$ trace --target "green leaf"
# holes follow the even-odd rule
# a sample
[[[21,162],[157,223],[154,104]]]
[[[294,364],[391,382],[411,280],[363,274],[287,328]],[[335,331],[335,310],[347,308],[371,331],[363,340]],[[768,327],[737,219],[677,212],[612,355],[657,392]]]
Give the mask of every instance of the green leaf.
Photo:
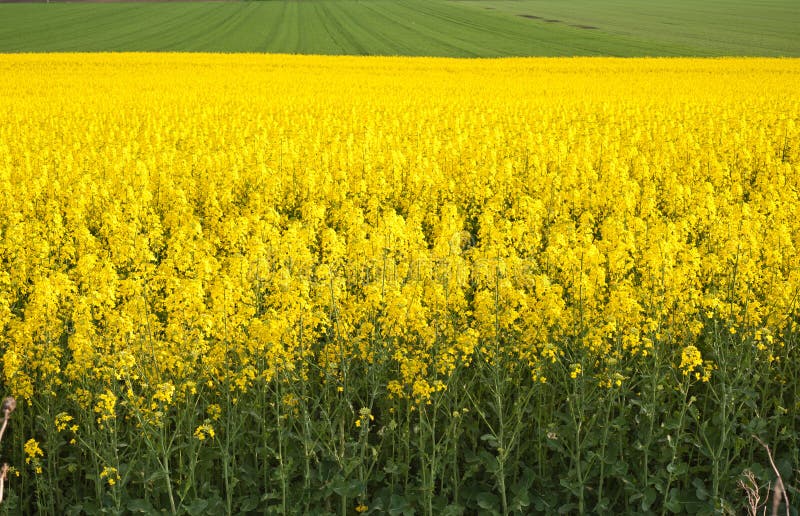
[[[281,493],[275,492],[267,492],[261,497],[260,501],[276,500],[280,500],[282,497]]]
[[[623,478],[627,476],[628,472],[628,464],[624,461],[620,460],[613,463],[610,468],[610,473],[618,477]]]
[[[241,512],[247,512],[254,511],[259,505],[260,500],[258,496],[249,496],[244,498],[243,497],[239,510]]]
[[[657,496],[655,489],[651,487],[649,487],[644,490],[641,506],[642,510],[645,512],[649,511],[650,508],[654,502]]]
[[[688,472],[688,464],[681,462],[672,463],[667,466],[667,471],[671,474],[680,477],[686,475]]]
[[[142,513],[151,514],[156,512],[153,506],[150,501],[143,499],[133,499],[128,501],[127,506],[127,510],[131,512],[138,513]]]
[[[610,508],[608,499],[602,497],[597,503],[594,508],[594,514],[606,514],[610,513]]]
[[[486,510],[492,511],[496,511],[500,505],[500,501],[498,497],[492,493],[482,492],[477,495],[476,499],[479,507]]]
[[[520,492],[513,497],[511,501],[510,507],[512,510],[519,511],[527,507],[531,504],[529,492],[526,490]]]
[[[398,464],[394,462],[391,458],[384,467],[385,472],[391,475],[397,475],[405,473],[408,469],[408,466],[404,464]]]
[[[485,468],[487,472],[494,474],[498,472],[500,468],[500,464],[496,456],[489,453],[484,450],[481,454],[482,463]]]
[[[146,478],[145,482],[148,483],[154,483],[160,480],[165,477],[164,472],[161,470],[155,470]]]
[[[691,485],[695,487],[695,494],[698,500],[704,501],[708,499],[709,495],[707,490],[703,482],[700,478],[694,478]]]
[[[185,507],[186,512],[191,516],[201,515],[205,512],[208,506],[208,501],[204,499],[195,499],[191,504]]]
[[[455,504],[450,504],[443,508],[439,514],[442,516],[461,516],[465,513],[465,509],[463,506]]]
[[[82,507],[85,512],[80,514],[97,514],[102,511],[101,507],[97,500],[88,501],[86,500],[82,502]]]
[[[390,499],[390,503],[389,514],[395,515],[413,513],[413,508],[405,498],[397,494],[393,494]]]
[[[565,488],[569,490],[572,495],[577,497],[581,495],[580,494],[582,486],[577,480],[565,477],[560,480],[560,485]],[[636,499],[635,496],[631,498],[632,501]]]
[[[332,484],[333,491],[340,496],[355,497],[363,493],[364,486],[358,479],[347,480],[340,477]]]
[[[677,513],[681,512],[682,508],[682,504],[680,500],[680,489],[676,488],[672,488],[664,505],[666,509],[673,513]]]
[[[480,438],[482,441],[487,442],[488,445],[493,448],[497,448],[499,445],[497,438],[494,435],[490,434],[483,434]]]

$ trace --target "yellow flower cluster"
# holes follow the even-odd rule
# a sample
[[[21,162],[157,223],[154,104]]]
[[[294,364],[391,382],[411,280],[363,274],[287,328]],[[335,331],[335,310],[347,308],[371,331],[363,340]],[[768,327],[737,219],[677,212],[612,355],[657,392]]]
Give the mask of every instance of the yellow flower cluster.
[[[104,467],[100,474],[100,478],[105,480],[109,486],[114,486],[119,480],[119,474],[117,469],[113,467]]]
[[[97,414],[97,422],[100,427],[105,426],[109,421],[113,422],[116,417],[117,398],[108,388],[105,392],[98,395],[98,401],[94,408],[94,412]]]
[[[26,463],[30,463],[32,459],[35,460],[39,457],[43,457],[43,452],[40,447],[38,442],[34,439],[29,439],[24,446],[24,451],[26,455]]]
[[[70,426],[74,427],[75,429],[75,425],[69,425],[72,420],[73,422],[73,417],[66,413],[63,412],[58,414],[57,413],[54,423],[57,433],[66,430]]]
[[[800,62],[793,60],[506,59],[469,61],[438,59],[140,54],[0,55],[0,323],[3,379],[13,395],[25,398],[64,391],[106,425],[115,418],[119,400],[110,387],[125,382],[124,404],[160,414],[201,387],[240,393],[285,374],[307,378],[307,363],[339,382],[343,360],[391,363],[390,393],[423,400],[446,388],[447,379],[457,367],[505,356],[529,367],[535,380],[545,382],[542,365],[565,361],[563,342],[579,342],[602,368],[612,360],[649,355],[655,342],[671,346],[677,369],[704,375],[707,368],[691,347],[710,319],[737,329],[739,338],[758,329],[758,347],[768,355],[798,312],[793,300],[800,285]],[[609,368],[601,382],[618,386],[624,377]],[[211,405],[208,416],[219,418],[219,407]],[[198,439],[214,434],[201,425]],[[572,365],[572,378],[587,373]]]
[[[374,415],[372,415],[370,408],[366,407],[360,409],[358,413],[359,415],[358,419],[355,420],[355,426],[360,429],[363,425],[365,430],[369,430],[369,425],[371,421],[374,421]]]
[[[681,353],[681,359],[679,367],[684,377],[694,374],[694,378],[705,382],[709,381],[713,365],[708,362],[703,360],[701,353],[697,347],[693,345],[689,345],[684,348]]]
[[[54,420],[54,424],[56,432],[60,432],[69,431],[72,435],[68,442],[73,445],[77,443],[77,433],[79,429],[78,425],[74,423],[74,418],[70,415],[62,411],[61,413],[57,414]]]
[[[42,474],[42,466],[41,459],[44,455],[44,454],[38,443],[35,439],[30,439],[24,443],[25,463],[29,464],[33,467],[36,474]]]
[[[196,428],[193,435],[197,439],[201,441],[205,440],[206,438],[213,439],[216,435],[213,427],[207,419],[204,423]]]

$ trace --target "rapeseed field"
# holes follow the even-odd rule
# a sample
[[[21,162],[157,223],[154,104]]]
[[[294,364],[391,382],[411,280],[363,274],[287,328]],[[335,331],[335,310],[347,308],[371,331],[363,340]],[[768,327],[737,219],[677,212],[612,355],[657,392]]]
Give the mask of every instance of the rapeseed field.
[[[788,59],[509,59],[495,60],[176,54],[0,55],[0,353],[3,391],[18,401],[1,453],[11,465],[2,510],[57,514],[98,512],[386,514],[565,513],[741,513],[747,504],[740,480],[752,477],[763,500],[799,499],[798,296],[800,272],[800,61]],[[769,491],[780,475],[786,492]]]

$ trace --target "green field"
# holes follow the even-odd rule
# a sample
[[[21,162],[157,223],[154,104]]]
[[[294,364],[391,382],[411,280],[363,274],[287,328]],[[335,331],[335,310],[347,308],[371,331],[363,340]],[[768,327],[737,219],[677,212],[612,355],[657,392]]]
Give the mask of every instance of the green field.
[[[0,52],[95,51],[193,51],[456,56],[466,57],[596,55],[631,56],[709,56],[732,55],[800,56],[800,3],[796,0],[711,0],[700,2],[689,0],[646,1],[640,0],[466,0],[331,0],[277,1],[260,2],[146,3],[56,3],[0,4]]]

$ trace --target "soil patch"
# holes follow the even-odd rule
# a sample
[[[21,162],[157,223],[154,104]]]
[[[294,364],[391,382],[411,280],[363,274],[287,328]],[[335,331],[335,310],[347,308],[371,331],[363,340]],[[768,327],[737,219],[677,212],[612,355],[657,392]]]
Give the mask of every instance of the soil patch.
[[[531,19],[542,19],[542,17],[528,14],[520,14],[516,16]]]

